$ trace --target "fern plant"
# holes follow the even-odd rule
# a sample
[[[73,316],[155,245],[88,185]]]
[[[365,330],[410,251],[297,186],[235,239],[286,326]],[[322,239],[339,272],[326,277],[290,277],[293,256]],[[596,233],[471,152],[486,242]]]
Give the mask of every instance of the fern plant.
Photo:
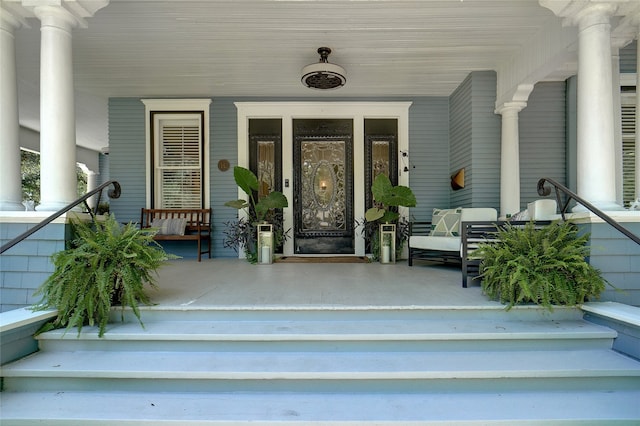
[[[43,298],[34,306],[34,310],[57,309],[57,317],[45,329],[78,327],[78,334],[84,325],[99,326],[99,337],[104,336],[112,305],[121,304],[121,318],[124,319],[124,310],[126,306],[130,307],[142,325],[138,303],[150,304],[150,299],[144,287],[156,288],[156,284],[154,274],[164,261],[177,256],[167,254],[153,239],[156,230],[138,229],[134,224],[120,225],[112,215],[106,215],[105,221],[95,222],[73,221],[72,225],[75,236],[68,249],[55,253],[52,257],[54,272],[35,293]]]
[[[538,229],[532,221],[522,227],[509,224],[497,231],[497,242],[484,243],[473,253],[473,257],[481,260],[479,276],[483,292],[492,299],[508,304],[507,310],[517,304],[530,303],[541,305],[551,310],[554,305],[578,305],[592,298],[597,298],[604,289],[606,282],[599,271],[585,260],[590,251],[586,245],[589,235],[578,236],[578,228],[569,222],[556,222]]]

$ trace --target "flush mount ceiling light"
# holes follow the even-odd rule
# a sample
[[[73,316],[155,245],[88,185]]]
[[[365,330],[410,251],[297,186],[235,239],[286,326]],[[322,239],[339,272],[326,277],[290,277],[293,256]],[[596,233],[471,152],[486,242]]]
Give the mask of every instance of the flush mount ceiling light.
[[[346,82],[346,71],[341,66],[334,64],[328,63],[328,56],[331,52],[331,49],[327,47],[320,47],[317,51],[320,55],[320,61],[306,66],[302,69],[302,76],[301,80],[304,85],[310,88],[322,90],[333,89],[343,86]]]

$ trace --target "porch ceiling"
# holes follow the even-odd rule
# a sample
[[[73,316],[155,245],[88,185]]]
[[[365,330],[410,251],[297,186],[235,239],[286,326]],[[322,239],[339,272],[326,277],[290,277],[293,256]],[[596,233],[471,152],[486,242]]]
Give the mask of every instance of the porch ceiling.
[[[562,21],[535,0],[507,0],[290,1],[260,0],[228,1],[173,1],[111,0],[109,5],[87,20],[89,28],[73,30],[74,79],[77,92],[78,130],[79,144],[95,150],[107,145],[106,121],[107,97],[228,96],[261,96],[326,98],[339,97],[448,96],[473,70],[491,70],[519,53],[534,38],[551,25],[560,26]],[[39,130],[39,21],[30,18],[31,27],[16,30],[16,42],[19,85],[20,121],[23,126]],[[331,46],[330,62],[339,64],[347,70],[347,84],[343,88],[325,93],[307,89],[300,82],[300,68],[319,59],[315,49],[321,46]]]

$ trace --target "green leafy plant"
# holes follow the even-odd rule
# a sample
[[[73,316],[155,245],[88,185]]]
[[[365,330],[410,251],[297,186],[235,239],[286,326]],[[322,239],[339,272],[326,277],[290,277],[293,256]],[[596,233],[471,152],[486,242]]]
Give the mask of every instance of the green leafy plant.
[[[408,222],[400,218],[398,211],[398,207],[416,207],[416,197],[410,188],[405,186],[393,186],[388,176],[380,173],[375,179],[371,187],[375,205],[365,212],[365,219],[363,229],[363,233],[370,243],[373,260],[379,260],[380,256],[379,225],[385,223],[396,223],[396,258],[400,257],[405,241],[409,238],[408,226]]]
[[[43,298],[33,309],[38,310],[56,309],[59,313],[48,328],[77,327],[79,334],[84,325],[98,325],[100,338],[104,335],[112,306],[121,303],[123,319],[125,306],[130,306],[142,326],[138,304],[150,304],[150,300],[145,290],[145,285],[156,289],[154,273],[168,259],[177,257],[167,254],[153,239],[156,230],[138,229],[134,224],[120,225],[112,215],[106,215],[105,221],[87,222],[76,220],[72,222],[75,237],[71,242],[70,247],[53,255],[54,272],[35,293]]]
[[[524,226],[515,226],[508,224],[496,232],[497,242],[481,243],[472,256],[481,260],[479,277],[483,292],[491,298],[507,305],[507,310],[517,304],[530,303],[541,305],[551,310],[554,305],[578,305],[592,298],[597,298],[604,289],[606,282],[599,271],[584,260],[589,253],[589,249],[586,244],[589,234],[578,236],[578,228],[569,222],[555,222],[545,227],[536,227],[532,221]]]
[[[226,202],[225,206],[245,211],[246,217],[226,223],[225,237],[223,242],[224,246],[233,248],[237,251],[239,247],[243,248],[247,260],[252,263],[257,263],[256,233],[258,224],[266,222],[273,224],[275,248],[281,245],[286,241],[288,232],[283,229],[283,217],[281,209],[289,206],[286,196],[278,191],[272,191],[266,195],[258,198],[259,181],[253,172],[237,165],[234,169],[234,178],[237,185],[247,195],[247,199],[239,199]]]
[[[407,207],[416,207],[416,200],[415,196],[410,188],[405,186],[393,186],[388,176],[384,174],[379,174],[375,179],[371,188],[374,200],[374,206],[365,212],[365,219],[369,222],[394,223],[398,220],[399,216],[397,209],[398,206]]]
[[[240,199],[226,202],[224,205],[238,209],[244,209],[247,213],[249,217],[253,217],[256,221],[260,222],[265,221],[269,212],[273,210],[288,207],[288,202],[284,194],[278,191],[272,191],[264,197],[257,197],[257,192],[259,188],[259,182],[255,174],[249,170],[237,165],[234,169],[234,179],[239,188],[243,190],[248,197],[248,200]]]

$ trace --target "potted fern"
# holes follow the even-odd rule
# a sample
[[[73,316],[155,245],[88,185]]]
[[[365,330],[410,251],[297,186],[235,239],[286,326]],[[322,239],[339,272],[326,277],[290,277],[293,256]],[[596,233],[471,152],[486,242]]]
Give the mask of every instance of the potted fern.
[[[272,191],[263,197],[258,197],[259,181],[253,172],[241,166],[234,166],[234,179],[239,188],[247,195],[247,199],[230,200],[223,205],[244,211],[247,216],[226,223],[225,237],[223,243],[225,247],[230,247],[237,251],[241,246],[244,251],[246,259],[252,263],[256,263],[258,259],[257,250],[257,225],[263,223],[273,224],[274,248],[279,246],[287,239],[287,234],[284,230],[283,225],[282,209],[289,206],[286,196],[278,191]]]
[[[578,229],[574,224],[559,221],[540,228],[531,221],[524,226],[516,226],[508,224],[497,231],[497,241],[482,243],[473,254],[473,258],[480,259],[480,274],[477,278],[482,280],[481,285],[483,292],[491,298],[507,305],[507,310],[518,304],[534,303],[552,309],[553,305],[579,305],[592,298],[597,298],[604,289],[606,282],[599,271],[586,261],[589,251],[587,244],[589,234],[578,236]]]
[[[166,260],[177,257],[167,254],[153,239],[156,230],[148,229],[138,229],[134,224],[120,225],[113,215],[106,215],[104,221],[87,222],[79,220],[71,221],[75,236],[68,249],[55,253],[52,257],[54,272],[34,294],[42,296],[41,301],[34,306],[34,310],[57,309],[57,317],[43,330],[61,327],[77,327],[79,334],[84,325],[98,325],[100,338],[104,335],[113,305],[121,305],[123,318],[125,306],[130,307],[142,325],[138,304],[149,304],[150,300],[145,287],[156,288],[154,273]]]

